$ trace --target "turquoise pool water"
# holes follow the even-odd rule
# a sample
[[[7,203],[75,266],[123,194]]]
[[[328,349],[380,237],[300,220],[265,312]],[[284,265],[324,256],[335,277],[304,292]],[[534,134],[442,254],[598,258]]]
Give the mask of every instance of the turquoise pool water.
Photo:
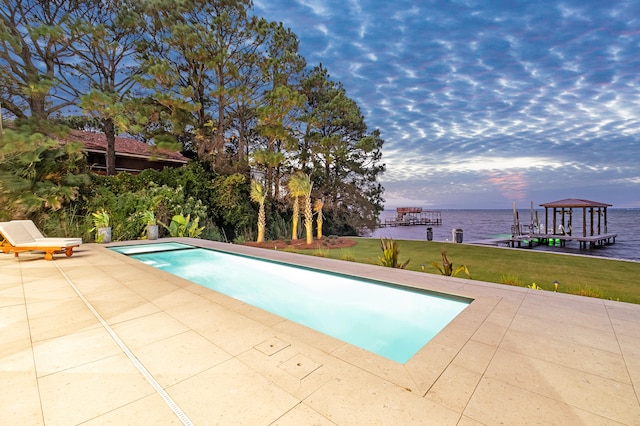
[[[116,247],[112,249],[145,263],[278,315],[400,363],[405,363],[455,317],[469,305],[469,300],[401,288],[383,283],[309,269],[238,255],[174,243]]]

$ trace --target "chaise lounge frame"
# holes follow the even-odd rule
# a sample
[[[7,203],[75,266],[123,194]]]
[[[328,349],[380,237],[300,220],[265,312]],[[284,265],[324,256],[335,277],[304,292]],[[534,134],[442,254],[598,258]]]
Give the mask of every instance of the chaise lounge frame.
[[[37,251],[45,251],[45,260],[53,260],[53,254],[64,252],[68,257],[73,255],[73,249],[81,245],[81,239],[77,238],[44,238],[32,221],[30,225],[22,221],[13,221],[9,222],[0,222],[0,235],[3,239],[0,248],[3,253],[7,254],[13,252],[17,258],[20,252]],[[34,229],[36,234],[42,236],[35,239],[33,235]]]

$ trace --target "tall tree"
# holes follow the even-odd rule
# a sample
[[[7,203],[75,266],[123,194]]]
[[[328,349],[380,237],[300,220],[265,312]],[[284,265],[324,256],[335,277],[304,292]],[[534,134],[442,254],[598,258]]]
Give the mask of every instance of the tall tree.
[[[73,23],[75,12],[87,2],[80,0],[1,0],[0,15],[0,66],[3,71],[0,75],[0,102],[12,115],[18,118],[32,117],[37,120],[44,120],[72,105],[77,101],[77,96],[61,78],[74,55],[71,47],[75,40],[70,35],[70,27]]]
[[[262,149],[274,153],[275,158],[282,157],[283,162],[271,164],[267,171],[267,175],[273,178],[274,199],[279,200],[280,180],[284,161],[289,157],[288,153],[297,148],[297,137],[300,133],[300,117],[306,98],[299,91],[299,84],[305,64],[304,60],[298,52],[298,40],[295,34],[281,24],[272,23],[269,27],[267,46],[261,61],[263,78],[266,87],[260,105],[257,110],[258,122],[256,129],[257,134],[261,136],[264,144]]]
[[[325,200],[325,225],[334,234],[357,233],[359,229],[365,227],[372,228],[375,224],[383,203],[382,194],[384,189],[377,181],[378,176],[385,171],[385,165],[381,163],[383,141],[378,130],[368,133],[364,119],[356,103],[346,95],[346,91],[341,84],[331,81],[327,71],[321,65],[310,71],[302,82],[303,92],[307,97],[306,113],[302,119],[306,124],[305,135],[301,142],[298,154],[298,160],[305,171],[310,172],[316,193]]]
[[[267,145],[263,148],[270,158],[282,160],[280,162],[266,162],[267,172],[273,186],[275,200],[279,198],[280,178],[281,167],[286,159],[285,152],[295,145],[297,140],[294,136],[289,123],[291,114],[296,110],[302,107],[305,98],[296,91],[287,86],[279,86],[266,93],[264,103],[258,110],[259,123],[256,129],[257,133],[265,139]]]
[[[305,59],[299,54],[299,41],[297,35],[288,28],[284,27],[282,23],[274,23],[269,24],[269,29],[268,36],[265,42],[266,46],[261,63],[262,71],[265,81],[273,88],[281,86],[294,86],[298,85],[301,79],[306,63]]]
[[[243,69],[240,78],[243,80],[241,86],[235,91],[233,101],[230,105],[229,124],[229,128],[228,132],[232,134],[228,148],[236,169],[247,171],[248,167],[251,143],[255,136],[255,127],[258,119],[257,114],[257,106],[260,101],[260,96],[258,88],[259,84],[255,78],[255,74],[258,68],[258,64],[247,64]]]
[[[138,28],[142,21],[135,0],[110,0],[99,5],[91,4],[77,12],[77,18],[72,27],[72,35],[76,39],[72,47],[78,61],[73,65],[74,74],[68,76],[67,83],[73,85],[72,79],[77,79],[80,83],[77,88],[83,110],[99,120],[107,140],[106,159],[106,171],[108,176],[116,173],[115,160],[115,138],[117,134],[129,130],[135,121],[127,110],[127,100],[132,97],[132,90],[136,83],[135,76],[139,71],[133,60],[140,37]]]
[[[267,26],[266,21],[248,15],[247,11],[251,5],[251,0],[187,0],[177,3],[166,0],[161,0],[147,3],[146,11],[148,15],[148,36],[139,56],[150,76],[147,86],[158,91],[168,91],[173,98],[192,103],[195,107],[192,112],[194,134],[193,143],[198,156],[220,166],[227,160],[225,146],[230,135],[228,131],[231,104],[245,93],[245,82],[240,73],[247,70],[249,62],[257,60],[257,53],[263,44]]]

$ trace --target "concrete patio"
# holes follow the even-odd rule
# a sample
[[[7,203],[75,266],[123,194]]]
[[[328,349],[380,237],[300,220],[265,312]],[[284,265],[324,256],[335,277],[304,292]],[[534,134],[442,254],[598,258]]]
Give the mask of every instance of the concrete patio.
[[[640,425],[640,305],[636,305],[413,272],[208,241],[180,239],[184,242],[473,298],[469,307],[406,363],[402,365],[156,269],[95,244],[83,244],[71,258],[56,254],[53,261],[45,261],[42,254],[0,255],[0,424],[31,425],[171,424],[306,425],[451,425],[538,424],[583,425]]]

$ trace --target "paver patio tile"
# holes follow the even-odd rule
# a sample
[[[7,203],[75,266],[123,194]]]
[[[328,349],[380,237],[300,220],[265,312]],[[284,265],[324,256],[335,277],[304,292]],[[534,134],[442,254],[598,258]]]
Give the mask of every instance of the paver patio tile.
[[[592,374],[579,371],[571,368],[504,350],[499,349],[487,371],[485,377],[503,382],[552,399],[614,421],[626,424],[635,424],[640,417],[640,409],[633,386]]]
[[[33,343],[33,351],[38,377],[47,375],[119,354],[122,352],[120,348],[109,334],[100,327]]]
[[[112,328],[123,342],[132,349],[148,345],[185,332],[190,329],[163,311],[112,325]]]
[[[176,414],[172,411],[164,400],[157,394],[152,394],[115,409],[81,424],[85,426],[122,425],[158,425],[169,426],[173,425],[182,426],[183,424]]]
[[[167,391],[186,414],[196,424],[270,424],[295,407],[301,401],[271,383],[262,376],[237,360],[232,359],[168,388]]]
[[[460,413],[464,410],[475,390],[477,385],[482,377],[481,373],[475,372],[454,364],[452,364],[446,369],[426,395],[425,398]]]
[[[232,356],[193,331],[187,331],[133,350],[135,355],[161,386],[167,387],[189,378],[230,359]]]
[[[78,424],[109,412],[113,410],[149,395],[155,392],[153,388],[125,355],[121,354],[100,360],[39,378],[40,394],[45,423],[49,425],[61,425]]]
[[[539,424],[611,426],[612,420],[566,404],[556,399],[554,395],[541,395],[490,377],[484,377],[480,383],[464,412],[464,416],[474,421],[484,425],[502,424],[509,425],[522,425]]]
[[[286,413],[272,424],[272,426],[298,426],[302,425],[311,426],[333,426],[337,425],[305,404],[302,403],[297,405],[291,410]]]
[[[331,381],[308,397],[304,402],[336,424],[343,425],[386,425],[390,424],[407,425],[454,425],[459,418],[460,414],[439,404],[422,397],[415,393],[401,388],[373,375],[359,371],[349,371],[351,373]]]
[[[580,345],[569,341],[557,339],[551,339],[547,336],[540,336],[539,333],[525,332],[509,329],[500,348],[581,371],[629,384],[628,372],[618,346],[611,347],[606,351]]]
[[[7,371],[0,365],[0,408],[0,424],[5,425],[44,425],[43,420],[41,406],[40,395],[38,391],[38,384],[34,370],[28,371]]]

